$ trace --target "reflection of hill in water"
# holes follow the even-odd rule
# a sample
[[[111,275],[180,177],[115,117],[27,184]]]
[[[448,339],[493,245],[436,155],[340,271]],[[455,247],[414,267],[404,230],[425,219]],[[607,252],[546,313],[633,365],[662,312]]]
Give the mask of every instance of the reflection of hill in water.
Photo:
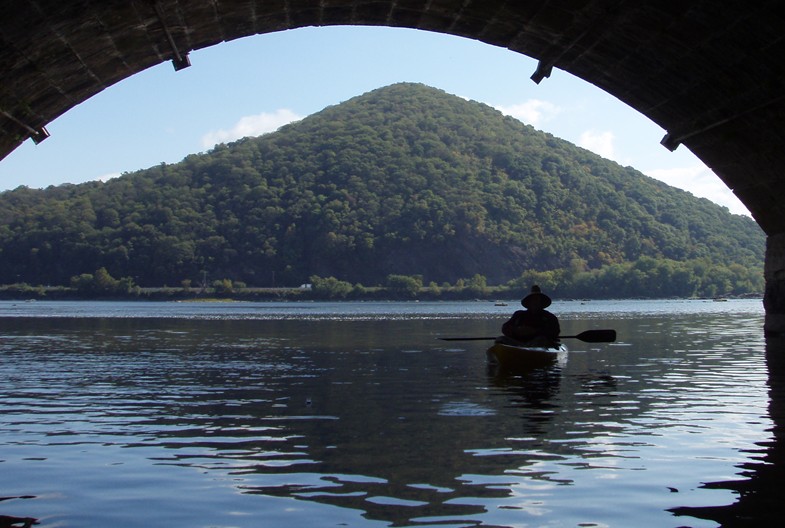
[[[498,367],[489,367],[489,381],[490,385],[499,389],[502,394],[506,395],[509,401],[505,406],[509,408],[512,419],[518,420],[525,433],[539,438],[548,431],[560,407],[559,403],[554,403],[553,399],[559,392],[562,374],[562,369],[558,366],[553,366],[549,368],[536,368],[517,373],[498,371]]]
[[[253,481],[271,480],[270,485],[242,486],[244,492],[312,500],[363,511],[366,518],[407,525],[416,520],[424,522],[438,518],[463,519],[486,513],[488,502],[511,498],[510,488],[529,478],[554,483],[551,473],[537,469],[539,462],[561,458],[546,452],[541,441],[559,407],[547,401],[557,394],[561,373],[557,370],[535,372],[525,376],[491,377],[484,379],[475,368],[484,365],[463,353],[427,351],[402,355],[394,348],[347,359],[355,366],[346,372],[336,367],[331,358],[322,357],[333,366],[319,369],[334,380],[325,392],[312,394],[312,411],[328,404],[327,414],[340,413],[340,420],[328,421],[305,420],[291,423],[301,436],[297,441],[308,444],[308,458],[318,461],[318,474],[299,473],[280,486],[280,476],[292,474],[293,467],[283,467],[275,478],[276,468],[261,467]],[[306,391],[292,399],[304,400]],[[434,363],[432,354],[442,357]]]
[[[402,354],[397,348],[343,354],[340,367],[331,356],[314,354],[313,371],[330,380],[328,385],[289,384],[293,402],[312,401],[309,413],[339,416],[338,420],[291,420],[281,416],[282,423],[290,425],[296,443],[307,446],[307,459],[319,462],[310,474],[306,466],[245,468],[256,475],[240,488],[245,492],[310,500],[361,510],[367,518],[392,522],[397,525],[437,518],[465,519],[469,516],[487,514],[489,502],[498,503],[506,513],[532,508],[555,488],[572,482],[559,475],[557,465],[582,454],[570,440],[575,427],[560,395],[563,373],[559,367],[506,376],[484,375],[483,358],[462,352],[427,350]],[[573,379],[596,396],[614,383],[610,376],[590,375]],[[547,491],[532,493],[529,499],[521,500],[516,491],[533,485]]]
[[[739,506],[727,510],[734,519],[760,506],[778,474],[771,466],[779,457],[778,443],[762,444],[763,460],[740,451],[757,425],[743,412],[758,411],[759,427],[766,420],[750,392],[763,389],[759,344],[737,332],[748,319],[714,313],[703,316],[653,315],[586,322],[563,318],[563,327],[616,327],[621,341],[610,346],[571,342],[568,362],[561,367],[501,377],[486,371],[484,344],[447,344],[435,338],[444,335],[485,335],[499,326],[495,320],[240,321],[86,320],[21,321],[0,338],[0,365],[14,361],[15,373],[0,390],[0,400],[49,421],[27,432],[26,447],[42,458],[55,457],[65,439],[99,458],[116,448],[140,467],[147,465],[188,482],[188,491],[169,490],[178,501],[199,500],[183,496],[199,487],[234,511],[262,511],[272,525],[320,524],[304,516],[319,512],[350,525],[360,516],[397,525],[452,523],[496,525],[610,523],[629,517],[669,522],[667,509],[686,504],[724,504],[709,488],[701,489],[696,468],[728,473],[734,456],[741,461],[744,481],[716,484],[745,491]],[[676,511],[696,517],[723,514],[721,507]]]

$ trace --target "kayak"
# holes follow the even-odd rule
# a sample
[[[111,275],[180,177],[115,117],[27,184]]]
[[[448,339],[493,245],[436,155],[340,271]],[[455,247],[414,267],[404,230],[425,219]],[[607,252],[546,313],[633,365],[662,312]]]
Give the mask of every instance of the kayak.
[[[536,346],[523,344],[514,344],[502,342],[498,340],[486,351],[489,364],[509,369],[528,369],[549,366],[566,357],[567,349],[565,345],[557,343],[549,346]]]

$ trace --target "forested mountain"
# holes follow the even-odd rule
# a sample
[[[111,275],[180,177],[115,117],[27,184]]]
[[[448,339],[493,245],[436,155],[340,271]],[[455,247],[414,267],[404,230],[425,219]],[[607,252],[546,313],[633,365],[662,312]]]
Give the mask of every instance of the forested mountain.
[[[0,194],[0,283],[68,284],[74,276],[105,268],[114,277],[128,277],[141,286],[179,285],[183,280],[226,278],[253,286],[299,285],[315,275],[368,285],[382,284],[389,274],[414,275],[440,283],[481,275],[494,285],[515,279],[530,270],[586,274],[635,262],[677,261],[736,267],[759,275],[763,262],[764,234],[750,218],[730,214],[726,209],[665,184],[505,116],[485,104],[467,101],[423,85],[397,84],[367,93],[261,137],[243,139],[173,164],[163,164],[112,180],[37,190],[22,188]]]

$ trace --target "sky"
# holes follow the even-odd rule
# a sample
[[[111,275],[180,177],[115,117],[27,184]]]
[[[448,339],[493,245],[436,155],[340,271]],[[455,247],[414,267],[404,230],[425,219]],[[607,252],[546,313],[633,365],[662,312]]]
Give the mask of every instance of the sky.
[[[724,206],[732,212],[749,216],[749,212],[717,176],[682,144],[674,153],[659,144],[666,131],[639,113],[598,88],[557,68],[538,85],[529,79],[538,62],[529,57],[474,40],[424,31],[379,27],[334,27],[298,29],[243,38],[189,53],[192,66],[176,73],[168,61],[121,81],[75,107],[46,126],[51,136],[37,146],[29,139],[0,162],[0,192],[23,185],[33,188],[106,179],[163,163],[176,163],[189,154],[207,151],[218,143],[275,131],[279,127],[372,90],[400,82],[422,83],[461,97],[485,103],[540,130],[548,132],[626,166]]]

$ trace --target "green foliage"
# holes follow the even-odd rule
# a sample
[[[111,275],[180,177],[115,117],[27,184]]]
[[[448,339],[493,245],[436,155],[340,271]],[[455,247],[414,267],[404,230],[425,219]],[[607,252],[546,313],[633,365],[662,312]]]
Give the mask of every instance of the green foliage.
[[[70,278],[70,286],[81,293],[93,294],[101,296],[116,294],[128,294],[132,292],[135,286],[133,280],[129,277],[118,279],[113,278],[106,269],[102,267],[97,270],[93,274],[85,273]]]
[[[313,294],[318,298],[335,299],[345,298],[353,290],[353,286],[347,282],[339,280],[334,277],[322,278],[318,276],[312,276],[310,279]]]
[[[475,295],[481,297],[487,295],[488,289],[487,280],[485,276],[479,274],[475,274],[474,276],[469,279],[465,281],[465,287],[471,292]]]
[[[32,286],[26,283],[18,283],[16,284],[12,284],[0,287],[0,298],[10,298],[14,299],[21,298],[45,298],[47,293],[46,289],[42,286]]]
[[[386,284],[389,291],[395,294],[409,298],[415,298],[422,288],[423,286],[423,281],[421,276],[410,276],[395,274],[387,275]]]
[[[241,140],[171,165],[163,164],[107,181],[36,190],[21,188],[0,194],[0,283],[63,285],[75,276],[80,288],[98,279],[86,279],[97,267],[146,287],[204,281],[205,274],[236,284],[264,287],[302,284],[310,276],[327,277],[313,291],[350,295],[343,282],[386,286],[388,276],[421,277],[421,282],[454,283],[482,295],[488,284],[505,284],[530,269],[549,290],[573,282],[575,289],[607,288],[612,276],[623,276],[627,295],[645,295],[653,291],[686,294],[703,291],[751,288],[760,292],[765,235],[752,220],[616,164],[503,115],[486,105],[468,101],[422,85],[398,84],[365,94],[262,137]],[[749,280],[734,282],[742,270],[751,270]],[[696,263],[697,269],[683,269],[671,263]],[[715,270],[713,279],[706,276],[707,266]]]
[[[764,291],[763,274],[736,264],[725,265],[713,263],[705,258],[680,262],[672,260],[643,257],[636,261],[610,265],[598,269],[577,273],[562,269],[541,272],[529,270],[507,285],[514,291],[526,291],[531,284],[538,284],[545,290],[560,298],[621,298],[650,297],[654,298],[735,296]]]
[[[233,283],[230,279],[226,279],[217,280],[213,281],[212,286],[215,292],[219,294],[229,294],[233,293],[234,289]]]

